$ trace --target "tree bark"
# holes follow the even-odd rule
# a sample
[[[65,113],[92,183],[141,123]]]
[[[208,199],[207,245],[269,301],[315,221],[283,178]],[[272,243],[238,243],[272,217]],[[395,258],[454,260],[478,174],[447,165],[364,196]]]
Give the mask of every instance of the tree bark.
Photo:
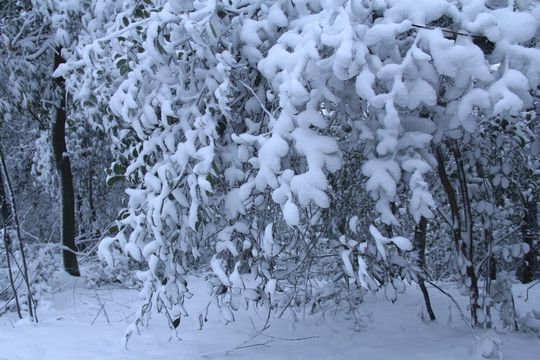
[[[415,246],[418,250],[418,264],[423,270],[425,265],[425,257],[426,237],[427,219],[422,216],[420,220],[419,224],[416,225],[415,234],[414,240]],[[426,309],[430,317],[431,322],[437,319],[436,318],[431,305],[429,294],[425,285],[424,279],[420,277],[418,282],[423,295],[426,306]]]
[[[65,129],[67,117],[66,112],[66,103],[65,80],[61,77],[54,79],[60,100],[52,130],[52,144],[55,163],[60,185],[62,221],[61,238],[62,245],[65,247],[62,251],[64,268],[71,276],[80,276],[76,254],[75,237],[75,219],[74,196],[73,178],[71,168],[70,160],[68,156],[65,138]],[[57,69],[60,64],[65,62],[61,55],[61,48],[57,48],[54,60],[54,68]]]

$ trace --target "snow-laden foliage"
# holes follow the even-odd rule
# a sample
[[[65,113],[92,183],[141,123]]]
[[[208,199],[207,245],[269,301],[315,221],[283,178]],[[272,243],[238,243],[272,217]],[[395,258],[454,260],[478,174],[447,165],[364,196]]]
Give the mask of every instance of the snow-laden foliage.
[[[115,234],[101,242],[99,252],[112,265],[111,247],[119,246],[126,254],[148,265],[138,276],[144,285],[141,295],[147,302],[137,323],[152,304],[167,313],[173,329],[186,314],[183,303],[190,295],[184,276],[188,270],[201,265],[211,268],[211,290],[226,322],[234,320],[233,311],[250,300],[262,299],[283,307],[310,295],[298,289],[310,283],[312,261],[329,280],[344,278],[343,284],[374,290],[383,285],[390,301],[404,288],[401,278],[414,279],[424,271],[410,263],[405,253],[412,250],[412,227],[423,218],[447,222],[459,277],[471,299],[472,317],[478,322],[480,267],[475,268],[478,227],[473,221],[470,201],[475,198],[478,214],[490,213],[489,198],[498,195],[488,186],[468,189],[483,177],[468,158],[488,153],[488,144],[477,138],[485,133],[501,137],[509,147],[514,135],[486,126],[496,120],[524,128],[523,111],[535,107],[531,93],[540,83],[540,51],[535,47],[540,9],[535,2],[457,1],[361,1],[288,0],[272,1],[214,1],[168,0],[122,1],[94,0],[75,55],[54,74],[68,79],[68,88],[91,122],[111,136],[116,159],[109,170],[109,184],[125,178],[131,185],[126,191],[130,201],[118,217]],[[525,131],[521,148],[507,147],[526,155],[529,167],[538,165],[530,156],[537,152],[536,128]],[[493,186],[508,189],[510,174],[517,164],[488,157],[480,162],[502,163],[503,175],[494,170]],[[241,275],[249,272],[259,279],[257,289],[246,288]],[[368,193],[374,204],[346,199]],[[433,187],[445,193],[437,199],[431,192],[428,175]],[[323,254],[340,259],[325,266]],[[351,210],[338,207],[346,204],[356,204]],[[527,252],[523,245],[514,257]],[[345,196],[339,192],[346,189],[354,191]],[[531,168],[531,180],[539,173]]]

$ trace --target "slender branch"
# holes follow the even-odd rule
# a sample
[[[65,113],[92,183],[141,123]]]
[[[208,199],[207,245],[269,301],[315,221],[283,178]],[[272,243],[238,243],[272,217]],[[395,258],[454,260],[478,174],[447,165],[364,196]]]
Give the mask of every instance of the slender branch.
[[[34,21],[35,16],[34,12],[30,12],[28,17],[26,17],[20,29],[20,30],[15,37],[11,40],[12,46],[14,46],[21,37],[23,34],[24,30],[28,24],[32,21]]]
[[[482,35],[478,35],[470,34],[459,32],[445,28],[428,26],[422,25],[412,24],[411,26],[415,28],[428,29],[430,30],[439,29],[444,32],[449,33],[455,35],[465,36],[469,37],[487,39],[487,37]]]
[[[11,205],[12,217],[15,227],[18,243],[18,245],[21,257],[23,269],[22,270],[23,278],[26,284],[27,289],[28,307],[30,316],[37,322],[37,314],[35,314],[34,309],[32,296],[25,254],[22,238],[14,196],[13,190],[9,176],[2,147],[0,145],[0,157],[1,169],[6,186]]]
[[[476,341],[480,341],[474,330],[470,322],[468,321],[461,308],[453,296],[437,285],[433,282],[429,280],[426,280],[427,284],[428,283],[445,295],[450,298],[450,299],[454,304],[459,312],[462,319],[468,327],[471,332],[472,335]]]
[[[25,60],[30,62],[33,61],[34,61],[44,54],[45,54],[45,52],[51,48],[51,46],[50,42],[46,42],[36,53],[29,55],[25,57]]]
[[[228,355],[236,350],[257,346],[266,346],[271,340],[261,344],[245,345],[260,335],[270,327],[269,322],[272,308],[269,305],[267,317],[263,326],[260,330],[256,331],[252,336],[237,346],[229,350],[222,352],[211,354],[204,355],[201,357],[208,358],[212,358],[224,356],[228,356]]]
[[[536,285],[540,283],[540,280],[537,280],[536,282],[527,288],[526,293],[526,297],[525,302],[528,301],[529,295],[529,290]]]
[[[9,247],[10,243],[9,236],[7,232],[7,229],[4,218],[2,216],[3,234],[3,240],[6,253],[6,258],[8,270],[10,285],[12,289],[14,298],[15,300],[17,313],[20,319],[22,318],[18,296],[13,277],[13,273],[11,265],[10,256],[10,251]]]
[[[266,108],[258,96],[255,92],[250,86],[243,82],[244,81],[239,80],[239,82],[251,92],[254,96],[261,106],[262,110],[268,115],[270,119],[273,119],[274,117]]]
[[[522,226],[518,226],[518,227],[512,230],[508,233],[500,238],[496,241],[493,242],[492,247],[497,245],[503,240],[507,238],[522,228]],[[476,271],[478,274],[483,265],[489,258],[492,255],[490,251],[484,258],[483,258],[477,266],[476,269]]]
[[[41,131],[42,130],[47,130],[48,128],[30,108],[28,108],[29,113],[31,114],[34,119],[38,122]]]
[[[451,227],[449,228],[453,228],[453,226],[452,224],[446,215],[446,214],[443,213],[440,208],[436,208],[437,213],[441,216],[445,223]]]
[[[319,336],[311,336],[296,338],[285,338],[273,336],[265,334],[262,334],[262,336],[274,339],[285,341],[299,341],[311,339],[319,338]]]

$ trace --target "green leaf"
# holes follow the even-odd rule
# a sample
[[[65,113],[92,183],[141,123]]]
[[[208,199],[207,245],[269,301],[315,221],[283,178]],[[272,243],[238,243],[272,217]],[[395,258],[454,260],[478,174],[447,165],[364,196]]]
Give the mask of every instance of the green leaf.
[[[117,163],[114,163],[113,168],[114,173],[117,175],[123,175],[125,171],[125,170],[122,166]]]
[[[112,235],[116,235],[119,231],[119,230],[118,226],[115,225],[111,226],[108,230],[109,234]]]
[[[124,209],[117,217],[116,220],[119,221],[123,220],[129,217],[129,212]]]
[[[215,30],[215,29],[211,23],[209,24],[210,26],[210,28],[213,35],[217,40],[218,36]]]
[[[131,71],[132,70],[129,66],[125,65],[120,67],[120,75],[122,76]]]
[[[124,177],[120,176],[112,176],[114,177],[109,177],[107,180],[107,184],[108,186],[112,186],[118,182],[124,180]]]
[[[162,45],[161,44],[157,38],[154,42],[154,44],[157,49],[159,53],[163,55],[167,53],[166,52]]]
[[[120,68],[127,63],[127,60],[125,59],[120,59],[120,60],[116,62],[116,66],[119,68]]]
[[[254,82],[254,86],[257,87],[261,83],[262,79],[261,73],[259,72],[258,72]]]
[[[123,17],[123,22],[126,27],[129,25],[129,21],[127,17]]]
[[[206,179],[210,184],[213,190],[214,187],[214,180],[212,176],[211,175],[207,175]]]
[[[212,167],[215,172],[216,175],[219,175],[220,173],[220,172],[215,161],[212,162]],[[213,186],[213,183],[212,184]]]

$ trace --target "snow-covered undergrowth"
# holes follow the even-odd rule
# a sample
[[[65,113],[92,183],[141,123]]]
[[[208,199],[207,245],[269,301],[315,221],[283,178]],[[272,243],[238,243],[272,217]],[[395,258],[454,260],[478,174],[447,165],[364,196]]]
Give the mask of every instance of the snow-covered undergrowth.
[[[140,336],[134,335],[128,345],[129,350],[124,348],[123,341],[125,330],[133,320],[141,304],[136,290],[109,285],[94,289],[87,286],[84,281],[61,274],[56,274],[51,294],[42,300],[38,309],[39,323],[35,324],[24,320],[19,320],[11,313],[0,318],[0,360],[31,359],[131,359],[314,359],[482,359],[482,355],[494,350],[493,341],[497,342],[505,359],[540,359],[540,341],[534,334],[516,333],[496,328],[489,330],[475,329],[479,342],[474,339],[449,298],[433,288],[429,288],[438,322],[423,321],[424,306],[420,290],[415,286],[411,287],[393,304],[385,299],[382,293],[368,294],[356,309],[356,316],[336,311],[335,307],[307,313],[304,320],[302,307],[286,311],[279,320],[272,312],[267,324],[269,328],[263,331],[268,315],[267,308],[250,306],[249,310],[235,313],[236,321],[227,325],[215,307],[210,306],[208,321],[200,332],[197,316],[208,304],[204,281],[192,276],[187,277],[188,287],[196,295],[186,306],[191,316],[183,318],[178,328],[181,341],[171,337],[167,322],[160,318],[163,314],[152,313],[149,327],[142,327]],[[517,309],[524,315],[540,302],[540,286],[530,288],[527,299],[527,285],[518,285],[514,288]],[[455,284],[444,282],[441,286],[465,306],[465,299],[455,292]]]
[[[58,116],[42,115],[54,125],[68,110],[75,129],[66,149],[54,154],[62,163],[70,155],[76,168],[88,168],[82,160],[87,141],[93,143],[101,165],[108,163],[107,185],[120,184],[128,197],[113,224],[104,229],[77,224],[81,233],[95,231],[97,254],[109,267],[83,273],[95,287],[137,280],[140,293],[70,285],[59,279],[47,308],[49,288],[37,293],[42,321],[35,327],[16,322],[15,331],[41,331],[45,334],[21,334],[55,349],[68,345],[95,358],[111,357],[231,356],[253,358],[262,350],[269,356],[283,357],[286,346],[298,346],[300,357],[416,358],[427,351],[427,358],[482,356],[499,356],[516,338],[530,342],[509,354],[529,359],[534,337],[504,333],[514,328],[538,330],[539,315],[522,318],[515,312],[512,284],[536,280],[540,273],[538,231],[540,62],[540,6],[538,1],[458,0],[258,0],[85,0],[11,1],[7,21],[0,21],[3,43],[0,54],[12,60],[0,72],[12,75],[19,88],[0,90],[0,113],[24,112],[54,103]],[[422,301],[414,287],[401,299],[397,297],[409,287],[449,279],[456,282],[445,289],[463,303],[447,323],[449,298],[435,292],[434,304],[439,323],[426,325],[418,314]],[[59,260],[46,267],[30,267],[47,283]],[[29,54],[50,56],[39,69],[28,65]],[[272,307],[270,328],[250,339],[265,323],[265,306]],[[92,181],[88,181],[88,219],[94,219]],[[32,288],[25,271],[27,303],[31,315]],[[29,265],[40,264],[45,252],[29,256]],[[3,238],[7,255],[24,260]],[[47,350],[26,345],[33,359]],[[29,87],[39,95],[20,104]],[[195,272],[207,271],[205,282],[191,278]],[[66,240],[69,228],[62,225],[64,245],[74,249]],[[117,340],[136,348],[126,354]],[[77,275],[74,261],[64,267]],[[45,87],[29,80],[43,78]],[[185,339],[181,346],[174,341],[177,335]],[[151,323],[139,339],[137,331]],[[300,335],[289,334],[292,323]],[[103,142],[92,142],[93,131]],[[10,277],[14,301],[17,289]],[[13,219],[17,218],[11,194]],[[15,99],[3,106],[4,98]]]

